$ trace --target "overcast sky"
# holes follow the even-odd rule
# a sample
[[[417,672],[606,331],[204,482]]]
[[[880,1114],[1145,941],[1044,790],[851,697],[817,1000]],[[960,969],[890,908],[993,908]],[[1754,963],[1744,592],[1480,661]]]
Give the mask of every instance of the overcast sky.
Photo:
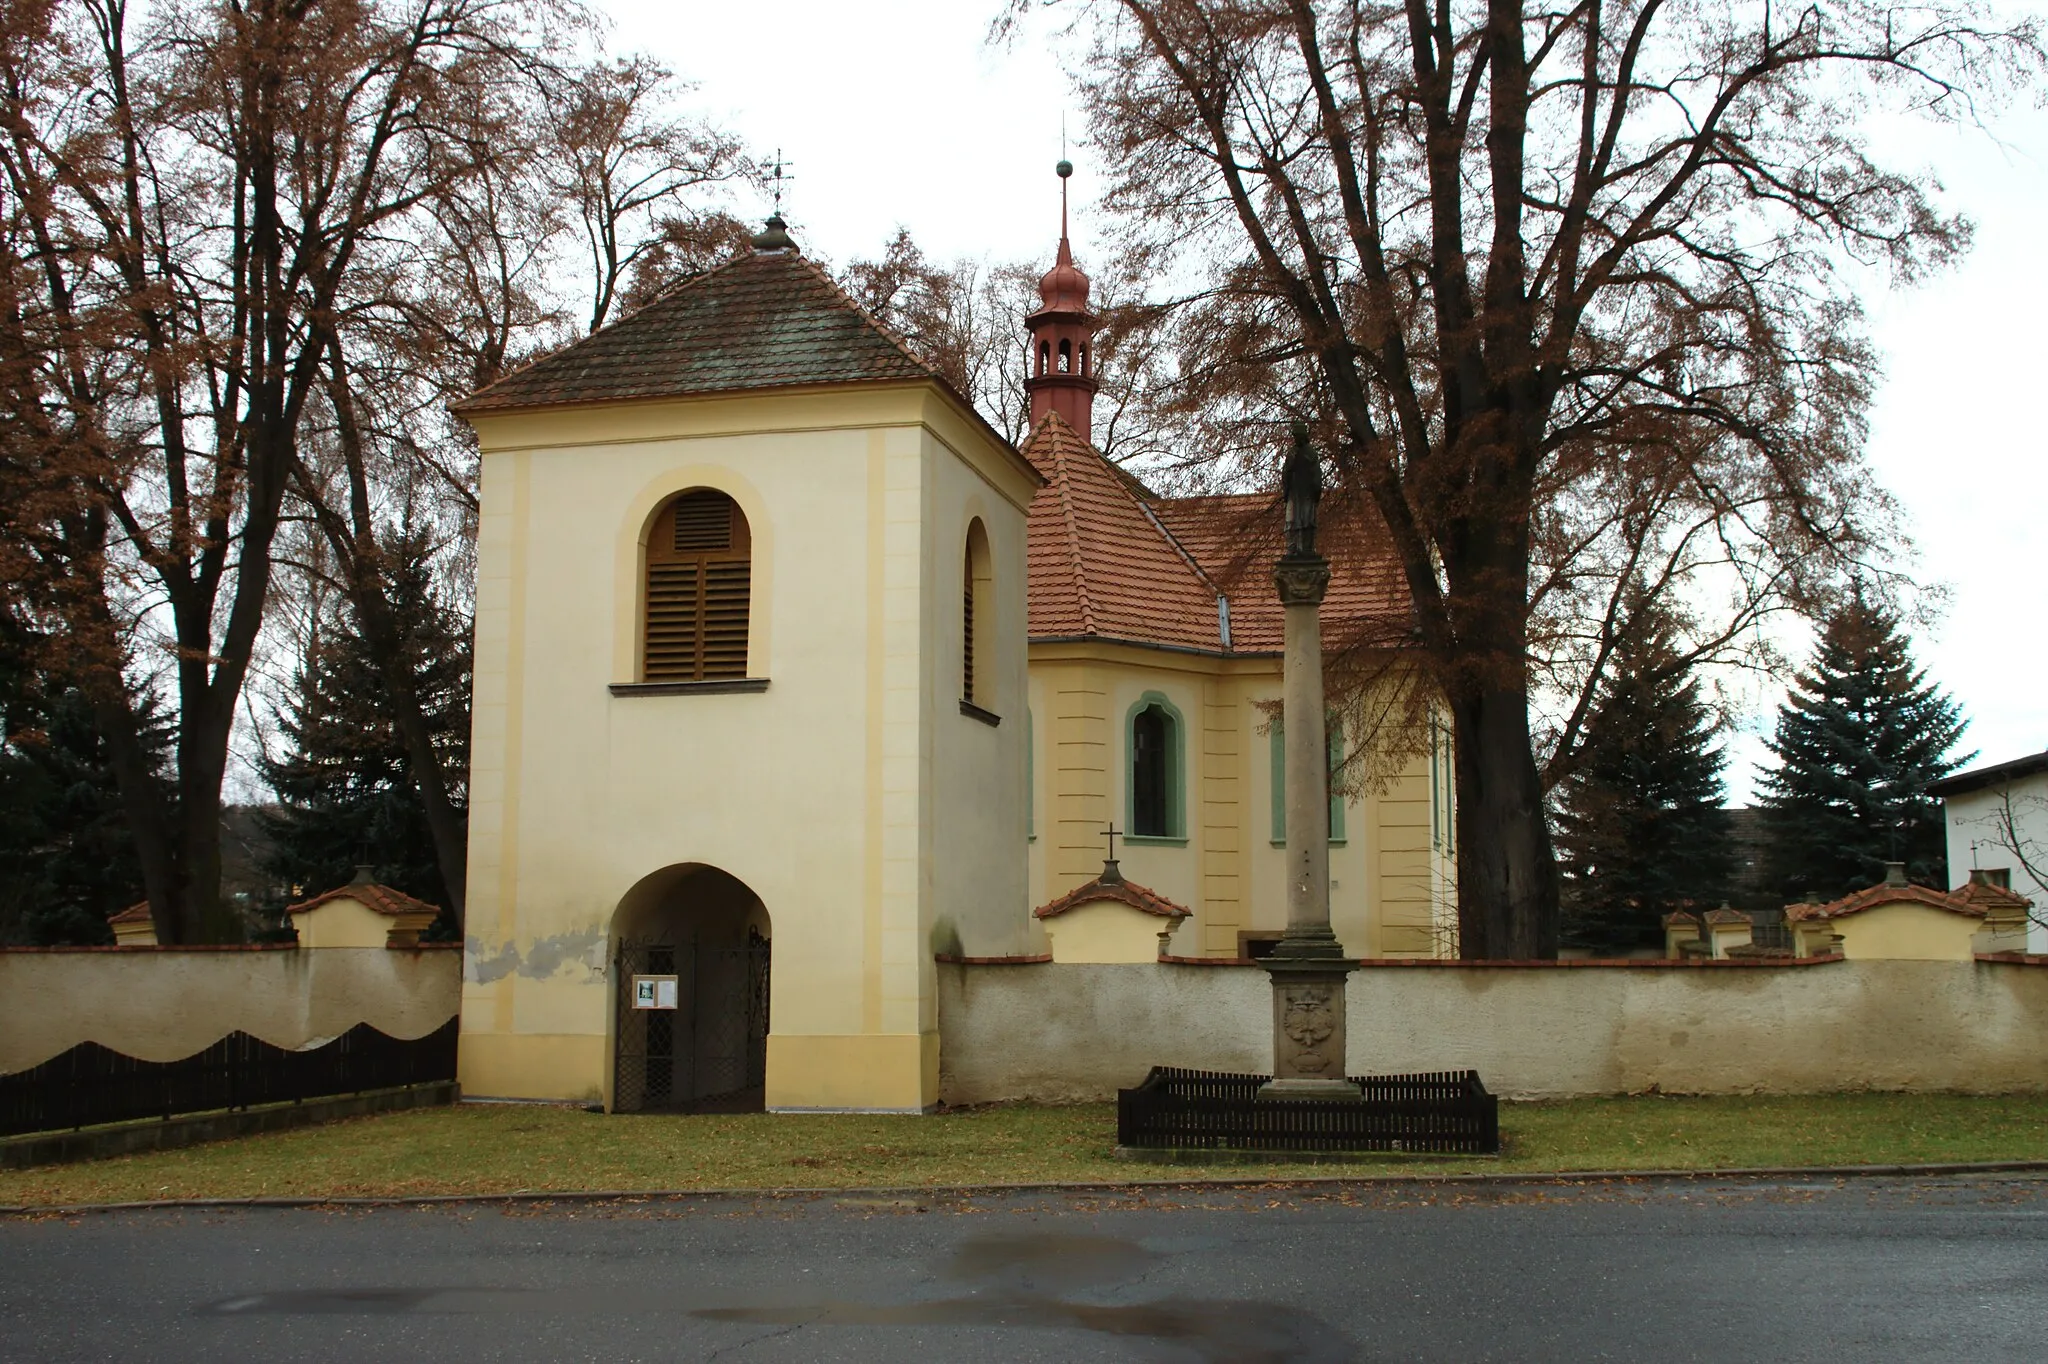
[[[840,261],[877,251],[899,223],[934,257],[1049,258],[1057,233],[1057,161],[1063,112],[1076,145],[1085,131],[1069,83],[1043,24],[999,51],[984,42],[998,0],[892,0],[883,6],[809,0],[740,4],[702,0],[598,0],[616,21],[615,47],[649,51],[698,86],[699,106],[766,155],[779,147],[793,164],[785,211],[804,246]],[[2039,676],[2048,592],[2048,461],[2044,461],[2042,331],[2048,324],[2048,273],[2041,244],[2048,221],[2048,117],[2028,106],[1996,118],[1992,136],[1887,128],[1885,144],[1940,176],[1952,204],[1977,222],[1976,246],[1964,266],[1910,292],[1877,291],[1867,299],[1888,375],[1874,412],[1870,456],[1881,479],[1902,500],[1919,551],[1915,575],[1949,591],[1943,614],[1916,638],[1917,657],[1963,704],[1972,722],[1966,743],[1993,762],[2048,747],[2048,693]],[[1730,794],[1744,801],[1775,697],[1759,695],[1749,734],[1737,737]],[[1086,154],[1075,151],[1075,240],[1084,265],[1089,261],[1092,182]]]

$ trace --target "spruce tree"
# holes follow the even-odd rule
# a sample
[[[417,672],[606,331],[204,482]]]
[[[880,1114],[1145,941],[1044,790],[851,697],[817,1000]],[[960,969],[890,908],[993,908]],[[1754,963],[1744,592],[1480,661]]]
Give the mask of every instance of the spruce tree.
[[[1903,861],[1912,882],[1942,887],[1948,885],[1941,801],[1927,794],[1927,786],[1958,769],[1974,755],[1951,755],[1967,724],[1959,707],[1914,665],[1896,615],[1867,599],[1860,588],[1827,620],[1811,668],[1797,677],[1768,745],[1779,765],[1762,779],[1763,804],[1774,813],[1766,834],[1766,871],[1772,885],[1789,899],[1812,891],[1831,898],[1881,881],[1886,861]]]
[[[353,878],[357,865],[368,865],[379,882],[447,909],[450,903],[423,808],[411,778],[406,746],[390,716],[386,691],[367,645],[347,614],[319,621],[308,636],[290,698],[275,716],[286,751],[259,760],[262,773],[280,804],[259,817],[270,843],[263,866],[295,898],[336,888]],[[436,593],[425,547],[408,546],[393,574],[389,603],[415,666],[414,684],[450,771],[466,771],[470,673],[467,623]],[[446,915],[436,929],[450,931]]]
[[[1715,742],[1720,725],[1675,646],[1669,618],[1646,608],[1627,631],[1588,720],[1580,762],[1557,792],[1557,827],[1561,876],[1561,942],[1603,954],[1661,943],[1663,915],[1679,909],[1713,907],[1726,892],[1732,858],[1722,811],[1724,752]]]
[[[103,740],[95,727],[92,709],[84,694],[29,661],[32,650],[16,629],[8,628],[0,639],[0,945],[102,945],[114,942],[107,918],[145,898],[143,874]],[[145,748],[161,781],[168,768],[170,728],[154,695],[145,693],[136,702]]]

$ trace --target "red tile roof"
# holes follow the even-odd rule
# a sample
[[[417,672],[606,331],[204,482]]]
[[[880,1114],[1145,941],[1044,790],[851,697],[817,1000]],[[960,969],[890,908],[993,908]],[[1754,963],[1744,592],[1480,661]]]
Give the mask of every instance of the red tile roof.
[[[1824,904],[1807,902],[1787,906],[1785,914],[1790,921],[1831,920],[1896,903],[1915,903],[1971,918],[1983,918],[1986,910],[1958,895],[1915,885],[1878,884]]]
[[[1087,904],[1105,901],[1119,902],[1150,915],[1178,920],[1189,916],[1191,911],[1136,883],[1121,879],[1107,881],[1097,877],[1063,896],[1034,910],[1034,916],[1041,919],[1052,918]]]
[[[657,300],[584,338],[507,375],[456,405],[461,413],[561,404],[672,397],[773,387],[887,380],[943,380],[852,300],[824,271],[794,250],[754,252],[692,278]]]
[[[149,904],[145,900],[109,916],[108,921],[109,925],[147,922],[151,920]]]
[[[1986,912],[2002,909],[2025,912],[2033,908],[2032,901],[2027,897],[2009,889],[1988,882],[1971,880],[1957,887],[1951,892],[1952,896]]]
[[[1155,497],[1106,459],[1055,413],[1041,420],[1021,449],[1047,482],[1031,504],[1028,529],[1029,634],[1035,640],[1097,638],[1218,653],[1271,654],[1281,650],[1283,614],[1270,578],[1283,544],[1281,511],[1276,499],[1259,493],[1174,499]],[[1402,643],[1409,637],[1410,616],[1405,585],[1378,518],[1326,516],[1321,539],[1332,564],[1332,582],[1323,610],[1326,649]],[[1228,635],[1217,598],[1228,599]]]
[[[338,888],[287,907],[286,913],[294,915],[310,911],[337,900],[354,899],[377,913],[390,917],[421,914],[438,915],[440,911],[437,906],[376,883],[359,881]]]

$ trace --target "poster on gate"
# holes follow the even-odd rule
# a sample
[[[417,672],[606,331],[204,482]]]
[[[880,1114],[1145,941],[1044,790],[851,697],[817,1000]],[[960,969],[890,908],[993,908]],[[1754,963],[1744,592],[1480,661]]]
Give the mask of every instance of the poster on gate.
[[[633,1008],[637,1010],[675,1010],[678,1006],[678,977],[674,975],[659,975],[637,974],[632,977],[632,994]]]

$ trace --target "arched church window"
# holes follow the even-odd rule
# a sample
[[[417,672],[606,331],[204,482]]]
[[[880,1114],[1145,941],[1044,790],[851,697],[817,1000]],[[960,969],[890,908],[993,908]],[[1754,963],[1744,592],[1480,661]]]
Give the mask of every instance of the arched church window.
[[[723,492],[698,488],[675,497],[658,512],[646,547],[642,679],[649,682],[737,679],[747,676],[751,581],[751,543],[748,522],[738,505]]]
[[[985,528],[979,517],[970,521],[966,538],[963,569],[962,624],[963,667],[961,700],[986,709],[994,697],[984,673],[992,664],[992,561]]]
[[[1058,346],[1058,368],[1061,373],[1071,372],[1072,362],[1072,342],[1068,339],[1060,339]]]
[[[1182,814],[1182,723],[1178,711],[1160,695],[1149,692],[1133,709],[1128,721],[1129,791],[1128,827],[1132,836],[1143,838],[1179,840],[1185,837]]]
[[[1046,373],[1049,362],[1050,348],[1047,343],[1041,342],[1038,348],[1037,369],[1037,375],[1042,376]]]

